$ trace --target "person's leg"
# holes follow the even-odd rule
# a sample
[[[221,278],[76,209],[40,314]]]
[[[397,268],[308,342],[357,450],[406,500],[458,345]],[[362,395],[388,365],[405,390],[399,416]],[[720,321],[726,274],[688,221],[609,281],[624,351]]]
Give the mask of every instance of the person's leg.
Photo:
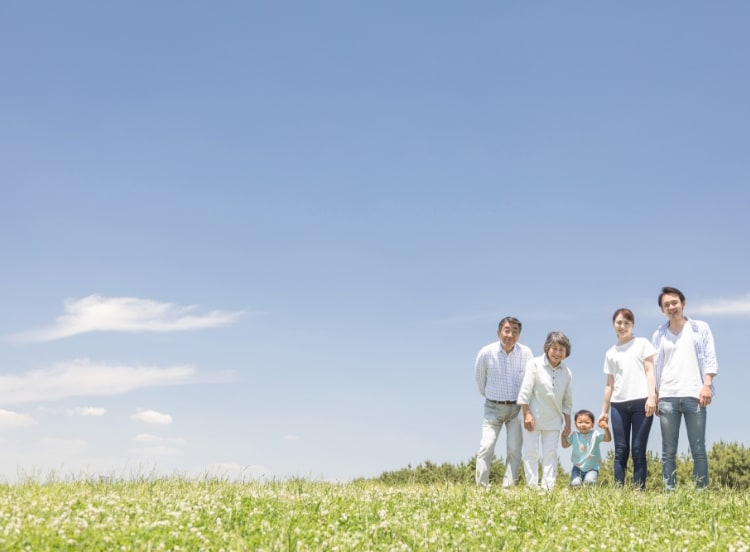
[[[583,475],[581,471],[577,466],[573,466],[571,472],[570,486],[574,488],[581,487],[583,479]]]
[[[662,474],[665,490],[669,491],[674,490],[676,481],[676,458],[680,426],[682,414],[680,410],[679,399],[671,397],[659,399],[658,406],[660,424],[662,440]]]
[[[523,439],[522,452],[524,471],[527,486],[534,488],[539,488],[539,444],[540,434],[537,430],[531,431],[527,431],[524,427],[523,432]]]
[[[596,484],[598,476],[598,471],[593,469],[586,472],[583,481],[585,485],[592,485]]]
[[[505,488],[515,485],[519,477],[522,454],[523,436],[523,427],[520,415],[520,407],[516,405],[512,405],[508,407],[510,412],[509,417],[506,421],[506,461],[505,472],[502,485]]]
[[[548,490],[552,490],[555,485],[557,470],[558,446],[560,442],[560,430],[553,430],[551,431],[541,431],[542,441],[542,466],[543,470],[542,477],[542,487]]]
[[[646,416],[645,411],[645,399],[634,401],[634,408],[631,416],[632,424],[632,436],[631,449],[633,461],[633,482],[636,489],[644,489],[647,478],[647,452],[648,440],[653,420],[653,416]]]
[[[697,398],[682,398],[683,411],[691,455],[694,463],[692,477],[695,484],[696,488],[700,489],[708,486],[709,479],[708,474],[708,465],[705,436],[707,411],[705,407],[701,407]]]
[[[497,408],[486,402],[484,409],[484,415],[480,445],[479,450],[477,454],[475,480],[477,485],[485,487],[489,485],[489,478],[490,468],[494,454],[495,447],[498,436],[502,427],[502,422],[499,418],[499,414]]]
[[[615,449],[613,466],[615,483],[618,485],[624,485],[628,459],[630,452],[629,444],[630,442],[630,432],[631,418],[627,403],[611,403],[611,421],[614,444]]]

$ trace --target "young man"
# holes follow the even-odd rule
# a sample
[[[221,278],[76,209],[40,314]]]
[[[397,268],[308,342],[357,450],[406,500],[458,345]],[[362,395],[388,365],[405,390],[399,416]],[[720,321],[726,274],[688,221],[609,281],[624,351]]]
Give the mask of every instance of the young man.
[[[506,465],[502,486],[506,488],[514,485],[518,481],[522,447],[522,430],[519,416],[520,408],[516,403],[526,364],[533,356],[531,348],[518,343],[522,327],[521,321],[513,317],[505,317],[499,323],[497,333],[499,340],[482,348],[475,361],[475,378],[480,393],[485,399],[481,441],[476,463],[476,484],[486,488],[489,483],[489,473],[496,443],[503,425],[506,427]]]
[[[714,394],[713,381],[718,369],[713,337],[709,326],[704,322],[687,318],[683,313],[686,303],[684,294],[674,287],[663,287],[658,299],[659,306],[667,318],[667,322],[658,328],[653,335],[652,342],[657,352],[654,367],[658,400],[658,409],[662,439],[662,472],[666,491],[674,490],[676,479],[676,457],[681,420],[684,416],[690,450],[694,463],[692,477],[698,489],[708,486],[708,463],[706,449],[706,407],[711,404]]]

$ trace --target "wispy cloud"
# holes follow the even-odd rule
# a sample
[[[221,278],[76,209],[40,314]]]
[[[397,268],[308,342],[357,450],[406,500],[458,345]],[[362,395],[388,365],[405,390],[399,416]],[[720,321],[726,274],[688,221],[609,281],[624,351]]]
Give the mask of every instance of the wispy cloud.
[[[106,409],[99,407],[76,407],[78,408],[67,409],[65,412],[66,416],[72,416],[95,417],[104,416],[106,413]]]
[[[195,330],[226,326],[237,321],[243,312],[229,312],[214,310],[204,314],[195,314],[196,306],[178,306],[174,304],[129,297],[105,297],[98,295],[91,295],[81,299],[65,301],[65,313],[57,318],[54,325],[50,327],[13,334],[9,336],[10,340],[21,342],[43,342],[62,339],[85,333],[104,331],[135,332],[170,332]]]
[[[296,435],[288,434],[282,436],[282,440],[291,441],[296,441],[300,439],[300,437]]]
[[[133,441],[139,443],[148,444],[152,444],[181,445],[185,444],[185,438],[175,438],[163,437],[151,434],[142,433],[133,437]]]
[[[0,409],[0,428],[9,428],[24,427],[36,424],[36,420],[31,415]]]
[[[741,298],[731,299],[720,299],[695,305],[688,305],[691,313],[704,315],[725,315],[750,316],[750,295]]]
[[[150,409],[138,409],[136,413],[132,414],[130,417],[132,420],[144,423],[158,425],[170,425],[173,421],[172,416]]]
[[[125,393],[142,388],[189,383],[195,372],[194,367],[182,366],[167,368],[147,366],[111,365],[93,362],[87,359],[81,359],[22,374],[8,374],[0,375],[0,404],[9,405],[57,400],[69,397],[82,396],[107,396]]]

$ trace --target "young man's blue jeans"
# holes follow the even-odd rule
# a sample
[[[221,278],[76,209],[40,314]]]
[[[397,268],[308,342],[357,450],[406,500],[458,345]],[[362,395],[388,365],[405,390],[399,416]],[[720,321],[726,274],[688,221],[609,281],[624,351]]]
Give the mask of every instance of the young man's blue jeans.
[[[706,428],[706,407],[701,407],[697,398],[689,397],[670,397],[659,399],[658,407],[662,438],[662,473],[666,490],[674,490],[676,481],[676,459],[679,433],[682,416],[684,417],[691,454],[694,463],[692,477],[697,488],[705,488],[708,484],[708,464],[706,450],[705,432]]]
[[[624,485],[628,461],[631,454],[633,459],[633,483],[638,488],[644,488],[647,477],[647,444],[654,416],[646,416],[645,411],[646,398],[627,401],[611,403],[611,421],[615,447],[614,464],[614,477],[617,484]]]

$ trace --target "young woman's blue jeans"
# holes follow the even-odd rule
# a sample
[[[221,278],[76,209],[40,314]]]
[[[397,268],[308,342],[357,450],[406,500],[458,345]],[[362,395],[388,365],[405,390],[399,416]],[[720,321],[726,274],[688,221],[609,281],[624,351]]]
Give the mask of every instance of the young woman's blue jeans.
[[[633,464],[633,483],[638,488],[644,488],[647,476],[647,444],[654,416],[646,416],[645,411],[646,398],[628,401],[611,403],[611,421],[615,448],[614,463],[614,477],[617,484],[624,485],[625,477],[627,470],[628,459],[632,454]]]
[[[662,473],[666,490],[674,490],[676,480],[676,461],[678,442],[681,420],[684,416],[690,450],[693,461],[693,470],[692,477],[697,488],[705,488],[708,484],[708,465],[705,436],[706,424],[706,407],[701,407],[697,398],[689,397],[670,397],[659,399],[658,407],[662,438]]]

